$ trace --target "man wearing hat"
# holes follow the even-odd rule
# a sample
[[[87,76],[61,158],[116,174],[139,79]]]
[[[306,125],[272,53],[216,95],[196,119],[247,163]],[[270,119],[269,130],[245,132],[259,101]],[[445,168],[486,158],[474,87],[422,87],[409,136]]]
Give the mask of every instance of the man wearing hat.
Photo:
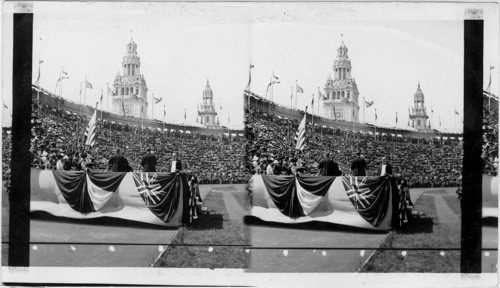
[[[150,148],[148,146],[147,151],[147,153],[143,156],[141,162],[141,166],[143,167],[142,171],[145,172],[156,172],[157,159],[156,158],[152,153]]]

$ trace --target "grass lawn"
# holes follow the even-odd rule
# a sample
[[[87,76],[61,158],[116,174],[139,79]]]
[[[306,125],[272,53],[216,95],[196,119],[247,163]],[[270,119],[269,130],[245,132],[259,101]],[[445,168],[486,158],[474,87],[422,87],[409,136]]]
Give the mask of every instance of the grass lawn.
[[[245,250],[245,245],[249,245],[249,229],[242,223],[241,219],[235,220],[228,218],[222,194],[218,192],[210,192],[204,200],[204,204],[208,209],[208,213],[204,215],[199,215],[199,218],[193,223],[182,228],[163,254],[153,266],[158,267],[199,268],[248,268],[250,256]]]
[[[461,213],[460,200],[458,200],[458,196],[456,194],[454,195],[444,195],[443,198],[450,209],[457,215],[461,218]]]
[[[392,231],[381,246],[382,248],[395,250],[378,250],[366,265],[362,268],[361,272],[413,272],[456,273],[460,272],[460,223],[454,224],[439,223],[433,196],[423,194],[415,203],[414,210],[424,213],[419,217],[415,217],[404,227],[397,231]],[[447,201],[445,197],[446,202],[454,212],[460,215],[459,202],[457,211],[455,207],[457,205],[451,197]],[[456,250],[444,250],[442,251],[438,248],[456,248]],[[439,250],[418,250],[420,248],[433,248]]]

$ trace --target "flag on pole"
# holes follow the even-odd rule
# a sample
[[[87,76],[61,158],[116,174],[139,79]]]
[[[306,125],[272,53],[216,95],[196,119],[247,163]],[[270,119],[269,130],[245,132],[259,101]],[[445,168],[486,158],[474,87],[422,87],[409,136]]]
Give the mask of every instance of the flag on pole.
[[[96,108],[89,122],[87,129],[85,133],[86,140],[85,141],[85,145],[88,145],[92,147],[95,145],[96,139],[97,121],[96,123],[97,108],[97,104],[99,103],[96,103]]]
[[[8,106],[5,104],[3,104],[4,108],[8,109]]]
[[[455,113],[456,115],[460,115],[458,111],[457,112],[455,108]]]
[[[101,88],[101,93],[100,100],[101,104],[103,100],[103,91]],[[101,108],[102,108],[102,107],[101,106]]]
[[[165,105],[164,106],[164,118],[166,116]]]
[[[273,79],[278,80],[280,79],[275,75],[274,74],[273,72]],[[278,83],[279,83],[279,82],[278,81]]]
[[[303,87],[302,89],[297,83],[296,85],[296,89],[297,93],[304,93],[303,91]]]
[[[93,88],[91,83],[89,81],[85,80],[85,87],[91,89]]]
[[[37,79],[35,83],[36,86],[39,86],[39,82],[41,75],[40,64],[44,63],[43,62],[43,60],[39,60],[39,66]],[[490,80],[491,82],[491,79]]]
[[[267,98],[267,94],[272,84],[272,82],[269,82],[269,83],[266,90],[266,96]]]
[[[488,93],[489,94],[491,90],[491,84],[492,80],[491,75],[491,70],[495,69],[494,68],[494,66],[490,66],[489,82],[488,86],[487,86],[486,90]]]
[[[62,69],[62,73],[61,71],[62,75],[67,76],[68,76],[68,73],[64,71],[63,67]]]
[[[314,103],[314,94],[312,94],[312,99],[311,104],[313,107]]]
[[[333,112],[334,116],[333,114],[335,121],[336,119],[336,113],[335,106],[332,102]]]
[[[365,99],[366,108],[367,108],[371,107],[374,103],[374,101],[366,101]]]
[[[162,97],[158,98],[155,98],[153,95],[153,97],[155,104],[157,104],[161,102],[162,101]]]
[[[184,118],[186,121],[186,109],[185,107],[185,113]]]
[[[305,112],[304,117],[300,124],[297,132],[295,137],[296,143],[295,149],[298,150],[302,151],[305,147],[305,139],[306,121],[306,117],[307,113],[306,114]],[[306,110],[307,111],[307,107]]]
[[[291,93],[290,98],[292,101],[293,97],[293,85],[291,88]]]
[[[396,126],[398,122],[398,115],[396,111]]]
[[[251,82],[251,69],[254,68],[254,65],[250,64],[249,69],[249,80],[247,85],[246,90],[249,91]]]
[[[375,122],[377,119],[377,110],[375,108]]]
[[[108,92],[108,97],[110,93],[112,96],[116,96],[115,95],[114,89],[112,89],[108,86],[110,85],[107,86]]]
[[[323,100],[327,100],[326,96],[325,98],[326,95],[321,92],[320,87],[318,87],[318,98]]]
[[[123,114],[125,117],[126,112],[125,114],[125,108],[123,100],[122,102],[122,108]]]

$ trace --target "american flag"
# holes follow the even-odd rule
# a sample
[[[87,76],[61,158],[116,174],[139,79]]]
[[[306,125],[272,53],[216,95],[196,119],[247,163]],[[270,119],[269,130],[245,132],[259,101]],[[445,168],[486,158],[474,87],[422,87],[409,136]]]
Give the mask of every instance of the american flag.
[[[367,177],[363,177],[360,183],[358,177],[342,177],[342,179],[347,195],[353,204],[356,210],[361,209],[359,208],[365,209],[370,206],[375,198],[372,192],[366,185],[366,181]]]
[[[161,201],[161,197],[164,192],[161,188],[161,186],[157,180],[158,174],[154,173],[150,178],[150,173],[133,173],[134,180],[137,186],[139,193],[147,205],[151,205],[151,204],[155,205]]]
[[[300,150],[302,151],[305,147],[305,140],[306,122],[306,118],[307,112],[306,114],[305,112],[304,117],[299,126],[298,132],[297,132],[295,140],[297,141],[295,149]]]
[[[94,111],[94,113],[91,118],[88,125],[87,129],[85,133],[86,138],[85,145],[88,145],[92,147],[95,145],[96,139],[97,122],[96,119],[97,109],[97,105],[96,103],[96,108]]]

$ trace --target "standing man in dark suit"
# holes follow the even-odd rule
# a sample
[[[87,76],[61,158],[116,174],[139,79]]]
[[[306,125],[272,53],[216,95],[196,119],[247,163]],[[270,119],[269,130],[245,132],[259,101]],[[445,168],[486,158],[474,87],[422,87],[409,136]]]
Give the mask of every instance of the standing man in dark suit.
[[[366,162],[360,152],[357,152],[356,154],[357,156],[353,161],[351,165],[351,168],[353,176],[366,176],[366,166],[367,166]]]
[[[177,155],[178,154],[174,152],[172,155],[171,166],[170,172],[174,173],[177,172],[182,171],[182,163],[180,159],[178,159]]]
[[[132,169],[129,164],[126,158],[121,154],[121,151],[118,147],[116,150],[116,154],[112,156],[109,160],[108,165],[108,169],[113,172],[128,172],[132,171]]]
[[[318,174],[321,176],[338,176],[342,175],[342,173],[339,168],[338,164],[333,160],[330,158],[330,154],[329,152],[325,152],[325,158],[320,162],[318,167],[319,171]]]
[[[377,176],[387,176],[392,175],[392,168],[391,164],[388,163],[386,157],[382,157],[382,162],[378,169]]]
[[[146,155],[143,156],[141,161],[141,165],[143,168],[143,172],[156,172],[157,159],[156,158],[152,153],[150,148],[148,146]]]

